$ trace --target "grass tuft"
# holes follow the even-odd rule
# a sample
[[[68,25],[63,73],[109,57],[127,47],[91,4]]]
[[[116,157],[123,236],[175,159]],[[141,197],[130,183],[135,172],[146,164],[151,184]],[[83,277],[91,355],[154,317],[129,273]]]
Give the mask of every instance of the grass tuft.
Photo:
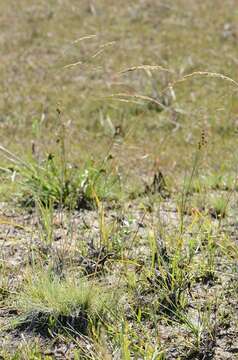
[[[79,168],[59,159],[53,154],[49,154],[46,159],[39,162],[33,158],[29,161],[25,161],[4,149],[4,155],[7,155],[8,161],[13,161],[12,173],[11,175],[12,181],[18,183],[18,198],[22,206],[29,207],[33,207],[39,203],[47,207],[51,206],[56,207],[64,207],[72,209],[91,209],[95,204],[96,197],[100,200],[111,199],[115,199],[120,191],[120,181],[119,176],[111,171],[107,163],[97,167],[93,162],[88,163],[85,167]]]
[[[109,291],[92,281],[85,279],[81,279],[77,282],[72,280],[66,279],[61,281],[56,277],[52,278],[49,274],[43,273],[38,273],[37,275],[29,279],[26,283],[18,298],[17,303],[19,309],[21,313],[21,317],[17,320],[16,325],[19,328],[38,332],[45,335],[64,331],[74,333],[88,333],[92,324],[95,325],[103,315],[112,299]]]

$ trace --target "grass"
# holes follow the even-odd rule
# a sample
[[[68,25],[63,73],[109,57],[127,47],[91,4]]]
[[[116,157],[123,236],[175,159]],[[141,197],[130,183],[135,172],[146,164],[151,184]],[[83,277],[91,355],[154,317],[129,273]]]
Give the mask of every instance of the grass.
[[[34,330],[44,334],[52,334],[65,328],[65,331],[77,333],[77,332],[88,333],[91,323],[95,324],[102,316],[109,304],[110,300],[110,294],[109,290],[104,289],[98,285],[85,279],[80,279],[77,283],[67,279],[60,281],[57,277],[53,277],[46,273],[39,273],[32,278],[28,279],[17,301],[17,308],[21,311],[22,317],[17,326],[24,329]]]
[[[92,162],[87,164],[83,169],[79,169],[73,165],[67,162],[63,155],[63,159],[55,158],[55,154],[49,154],[46,159],[40,162],[33,158],[27,162],[16,156],[3,147],[2,148],[3,155],[14,164],[10,171],[12,182],[17,182],[19,191],[18,197],[21,204],[26,207],[31,207],[39,204],[45,207],[67,207],[71,209],[82,209],[92,207],[96,202],[96,198],[102,200],[107,198],[111,200],[117,196],[120,191],[120,186],[119,175],[113,174],[108,165],[104,163],[97,168]],[[7,168],[2,169],[9,173]]]
[[[21,0],[16,4],[11,1],[0,3],[2,31],[1,43],[3,56],[0,67],[0,85],[3,95],[0,101],[0,195],[0,229],[1,245],[0,268],[0,355],[5,359],[53,359],[57,358],[94,359],[146,359],[150,360],[181,359],[186,360],[235,359],[237,354],[237,170],[236,142],[237,138],[237,13],[234,1],[198,2],[184,0],[140,2],[94,2],[61,1],[56,3],[42,0],[35,4],[27,0]]]
[[[221,198],[223,197],[219,197],[212,200],[212,206],[210,210],[210,214],[216,218],[224,218],[227,214],[227,199]]]

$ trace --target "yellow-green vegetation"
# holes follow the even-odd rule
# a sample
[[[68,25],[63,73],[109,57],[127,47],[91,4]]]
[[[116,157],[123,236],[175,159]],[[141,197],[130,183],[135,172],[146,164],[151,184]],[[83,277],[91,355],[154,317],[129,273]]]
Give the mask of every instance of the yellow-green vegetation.
[[[110,300],[110,292],[108,289],[101,287],[94,282],[83,279],[76,281],[69,279],[60,280],[59,278],[50,276],[50,274],[43,273],[39,273],[28,280],[21,292],[17,304],[17,306],[23,316],[17,326],[26,328],[30,326],[31,330],[38,329],[40,332],[57,330],[65,327],[69,333],[71,327],[74,332],[78,331],[85,333],[90,327],[90,322],[98,321],[110,304],[112,308],[112,297]]]
[[[0,357],[4,359],[62,359],[127,360],[132,359],[235,360],[238,352],[237,211],[238,198],[237,169],[238,89],[237,66],[238,11],[235,0],[101,1],[88,0],[52,1],[9,0],[0,2],[1,25],[0,104],[0,249]]]
[[[39,161],[33,158],[28,161],[23,160],[5,148],[3,146],[0,150],[6,159],[13,163],[11,169],[7,168],[2,168],[7,174],[13,188],[17,182],[18,193],[15,191],[21,205],[27,207],[34,207],[37,203],[41,203],[44,207],[64,207],[78,210],[92,207],[98,197],[99,200],[107,199],[113,200],[120,192],[120,185],[119,176],[109,172],[108,165],[102,162],[101,166],[96,167],[92,162],[85,165],[82,169],[72,166],[67,160],[65,156],[64,149],[61,149],[60,160],[53,154],[49,154],[46,159]]]

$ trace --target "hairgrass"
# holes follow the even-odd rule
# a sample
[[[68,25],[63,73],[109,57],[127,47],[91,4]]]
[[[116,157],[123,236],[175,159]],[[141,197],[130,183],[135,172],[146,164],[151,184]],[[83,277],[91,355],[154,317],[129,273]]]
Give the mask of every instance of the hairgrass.
[[[93,281],[82,278],[77,281],[68,278],[61,280],[57,277],[44,272],[40,272],[26,280],[24,287],[19,294],[17,301],[17,306],[21,313],[21,316],[16,323],[20,327],[27,329],[35,330],[44,333],[63,331],[64,327],[67,331],[76,333],[79,332],[87,333],[90,329],[91,324],[95,325],[106,312],[108,307],[112,307],[111,291]]]

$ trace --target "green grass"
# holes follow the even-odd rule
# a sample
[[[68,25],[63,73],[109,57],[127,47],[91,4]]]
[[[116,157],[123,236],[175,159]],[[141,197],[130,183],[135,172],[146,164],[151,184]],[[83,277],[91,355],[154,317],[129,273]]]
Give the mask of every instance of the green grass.
[[[237,236],[237,120],[238,108],[237,87],[237,11],[233,0],[204,1],[181,0],[167,1],[110,2],[46,1],[0,1],[2,57],[0,67],[0,146],[0,231],[1,245],[0,268],[0,327],[4,330],[0,340],[0,354],[5,359],[53,359],[60,352],[62,357],[99,360],[126,359],[164,360],[169,359],[235,359],[237,348]],[[8,325],[17,321],[19,326],[12,330]]]
[[[110,169],[110,165],[105,161],[97,166],[92,162],[87,164],[81,169],[68,162],[63,153],[60,159],[53,154],[49,154],[45,160],[37,161],[34,157],[27,161],[23,160],[4,148],[1,150],[8,161],[12,161],[11,171],[7,168],[3,169],[8,174],[10,171],[12,181],[17,183],[17,196],[22,206],[31,207],[37,204],[47,207],[66,207],[70,209],[79,209],[89,208],[96,204],[96,197],[100,200],[112,200],[118,197],[120,193],[120,181],[119,174],[117,174]]]
[[[22,290],[19,295],[17,302],[17,307],[21,313],[21,319],[17,325],[23,328],[34,330],[45,333],[53,333],[61,330],[65,328],[65,331],[71,332],[77,334],[77,332],[87,333],[92,325],[96,326],[96,322],[100,320],[108,307],[112,307],[112,298],[109,290],[98,285],[94,282],[86,279],[81,279],[77,282],[70,279],[61,280],[58,278],[46,273],[40,273],[27,280]]]

